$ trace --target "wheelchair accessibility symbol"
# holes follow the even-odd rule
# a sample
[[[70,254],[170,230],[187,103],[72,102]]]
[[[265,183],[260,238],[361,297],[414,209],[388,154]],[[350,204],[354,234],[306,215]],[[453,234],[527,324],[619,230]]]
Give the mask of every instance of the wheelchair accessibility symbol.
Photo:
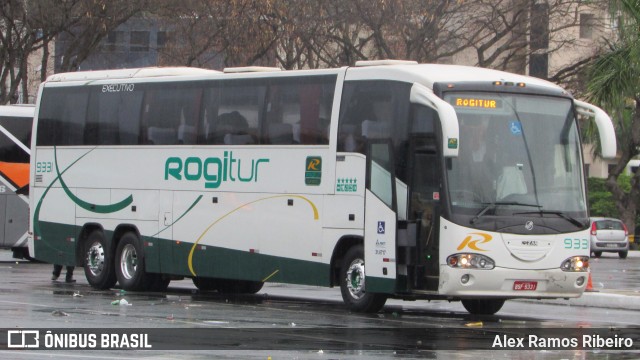
[[[510,123],[510,130],[513,135],[521,135],[522,133],[522,126],[520,122],[518,121],[513,121],[511,122]]]
[[[380,234],[385,234],[385,222],[383,221],[378,221],[377,229],[377,233]]]

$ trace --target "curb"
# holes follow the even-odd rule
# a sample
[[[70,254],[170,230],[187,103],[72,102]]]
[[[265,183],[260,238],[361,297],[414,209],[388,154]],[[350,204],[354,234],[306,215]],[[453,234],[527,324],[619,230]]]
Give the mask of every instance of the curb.
[[[596,292],[585,292],[581,297],[568,299],[543,299],[539,300],[535,299],[517,299],[518,301],[550,304],[568,306],[573,306],[592,307],[614,309],[637,311],[640,311],[640,297],[638,296],[627,295]]]

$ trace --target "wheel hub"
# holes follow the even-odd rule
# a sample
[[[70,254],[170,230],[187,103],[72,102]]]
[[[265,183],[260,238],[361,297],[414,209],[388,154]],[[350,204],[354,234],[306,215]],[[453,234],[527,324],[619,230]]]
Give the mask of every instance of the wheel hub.
[[[346,274],[347,276],[346,282],[348,290],[351,296],[355,299],[360,299],[364,294],[365,286],[365,282],[364,261],[361,259],[355,259],[351,264],[348,269]]]
[[[101,244],[96,242],[90,247],[87,253],[87,262],[89,270],[93,276],[97,276],[101,274],[104,268],[104,259],[105,261],[104,253],[104,249]]]
[[[132,244],[126,244],[123,249],[120,261],[121,273],[126,279],[131,279],[135,276],[137,269],[138,262],[136,249]]]

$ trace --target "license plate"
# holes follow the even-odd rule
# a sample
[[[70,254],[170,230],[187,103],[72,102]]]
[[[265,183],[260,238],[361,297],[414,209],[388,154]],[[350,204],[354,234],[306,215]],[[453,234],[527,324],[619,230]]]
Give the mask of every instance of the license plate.
[[[535,291],[537,288],[537,281],[515,281],[513,286],[513,290],[518,291]]]
[[[619,246],[616,244],[606,244],[606,247],[611,248],[616,248]]]

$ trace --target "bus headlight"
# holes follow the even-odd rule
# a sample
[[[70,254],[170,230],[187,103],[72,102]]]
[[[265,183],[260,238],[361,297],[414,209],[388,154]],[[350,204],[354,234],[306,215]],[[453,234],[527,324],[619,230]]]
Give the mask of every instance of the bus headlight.
[[[588,270],[589,266],[589,258],[585,256],[575,256],[565,260],[561,265],[561,270],[568,272],[584,272]]]
[[[488,270],[493,269],[495,265],[494,261],[490,258],[484,255],[471,253],[461,253],[459,254],[450,255],[447,259],[447,263],[450,267],[454,268],[473,269],[484,269]]]

